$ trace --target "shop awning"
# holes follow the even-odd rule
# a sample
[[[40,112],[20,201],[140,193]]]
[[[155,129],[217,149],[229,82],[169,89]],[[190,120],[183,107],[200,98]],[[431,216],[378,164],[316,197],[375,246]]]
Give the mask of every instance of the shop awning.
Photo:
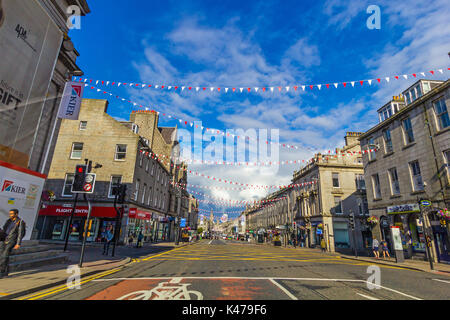
[[[48,205],[44,205],[42,209],[39,212],[39,216],[59,216],[63,217],[65,216],[69,217],[72,211],[72,207],[68,206]],[[118,215],[114,207],[99,207],[95,206],[92,208],[91,217],[115,218]],[[82,206],[80,207],[76,206],[74,217],[87,217],[88,213],[88,206]]]
[[[143,220],[151,220],[152,216],[152,213],[150,212],[143,211],[136,208],[130,208],[129,211],[129,218],[133,218]]]

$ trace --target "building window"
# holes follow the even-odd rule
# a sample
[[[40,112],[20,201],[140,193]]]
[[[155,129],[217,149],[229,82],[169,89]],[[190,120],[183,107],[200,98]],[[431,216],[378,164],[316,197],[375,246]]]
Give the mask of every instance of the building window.
[[[444,156],[444,161],[446,165],[447,175],[449,183],[450,181],[450,149],[448,150],[447,150],[443,152]]]
[[[125,160],[126,156],[127,149],[127,145],[118,144],[117,146],[116,144],[115,160]]]
[[[409,105],[411,102],[410,93],[408,92],[407,91],[405,95],[406,99],[406,103]]]
[[[151,205],[152,197],[152,187],[150,187],[149,190],[148,200],[147,205],[149,206]]]
[[[132,124],[132,129],[133,133],[138,134],[139,130],[139,126],[136,124]]]
[[[415,101],[417,99],[415,90],[414,87],[411,91],[410,89],[411,95],[411,102]]]
[[[70,159],[81,159],[82,155],[83,145],[83,143],[73,143],[72,146],[71,154]]]
[[[155,165],[152,161],[150,165],[151,165],[151,175],[153,176],[154,175],[154,171]]]
[[[333,187],[338,188],[339,188],[339,173],[332,173],[332,179]]]
[[[80,121],[79,128],[79,130],[86,130],[87,128],[87,121]]]
[[[413,142],[414,142],[414,136],[411,121],[409,117],[402,121],[405,138],[405,144],[409,144]]]
[[[72,194],[71,190],[74,180],[74,174],[70,173],[66,173],[63,191],[63,192],[62,196],[66,197],[68,196],[72,196]]]
[[[335,215],[336,214],[342,214],[342,202],[341,197],[334,197],[335,208],[334,206]]]
[[[149,171],[149,167],[150,159],[147,158],[146,161],[146,168],[145,169],[148,174]]]
[[[375,149],[375,142],[374,138],[370,138],[368,142],[369,143],[368,148],[368,150],[374,150],[374,151],[369,152],[369,161],[377,160],[376,159],[376,151],[373,149]]]
[[[425,94],[430,91],[431,91],[430,85],[429,82],[422,82],[424,94]]]
[[[417,92],[417,98],[419,98],[423,95],[422,94],[420,83],[415,87],[415,88]]]
[[[140,153],[139,162],[139,167],[141,167],[142,169],[144,154],[142,153]]]
[[[434,102],[434,108],[436,116],[439,126],[439,130],[445,129],[446,128],[450,126],[450,119],[448,114],[448,110],[445,102],[444,97],[443,97],[438,100]]]
[[[142,198],[141,200],[142,204],[145,204],[145,196],[146,194],[147,186],[144,182],[143,191]]]
[[[160,170],[161,169],[157,168],[157,180],[159,183],[160,174]]]
[[[419,163],[418,161],[412,161],[414,162],[410,162],[410,169],[413,187],[413,191],[423,191],[424,189],[423,181],[422,180],[420,168]]]
[[[383,129],[383,134],[385,145],[385,153],[389,153],[393,151],[392,139],[391,138],[391,133],[389,129],[385,129],[384,131]]]
[[[381,199],[381,194],[380,183],[379,176],[378,174],[374,174],[373,176],[372,174],[372,182],[374,193],[374,199]]]
[[[156,208],[157,207],[158,199],[158,194],[159,190],[157,189],[156,188],[155,194],[153,206]]]
[[[365,190],[366,188],[365,184],[364,175],[362,174],[355,174],[355,178],[356,186],[357,190]]]
[[[400,193],[399,181],[397,172],[396,168],[392,168],[390,169],[389,170],[389,176],[391,184],[391,194],[394,195],[399,195]]]
[[[138,199],[139,190],[140,186],[140,181],[141,180],[137,179],[135,187],[134,201],[137,201]]]
[[[114,198],[115,196],[113,194],[113,188],[121,184],[122,176],[111,176],[109,191],[108,196],[110,198]]]

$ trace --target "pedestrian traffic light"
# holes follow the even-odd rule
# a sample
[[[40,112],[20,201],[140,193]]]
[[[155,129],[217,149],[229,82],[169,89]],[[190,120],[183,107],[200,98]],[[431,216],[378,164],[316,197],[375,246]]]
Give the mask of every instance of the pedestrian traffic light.
[[[355,226],[354,221],[354,217],[352,213],[349,217],[349,224],[352,230],[354,230]]]
[[[74,179],[71,190],[72,193],[77,193],[84,192],[83,190],[83,186],[85,181],[87,170],[87,165],[77,165],[76,168],[75,172]]]

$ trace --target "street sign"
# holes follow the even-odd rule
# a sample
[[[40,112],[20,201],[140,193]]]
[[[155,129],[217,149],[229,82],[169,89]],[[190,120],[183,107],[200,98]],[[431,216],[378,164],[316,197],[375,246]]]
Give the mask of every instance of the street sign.
[[[421,206],[426,207],[431,206],[431,201],[427,200],[421,200],[420,202]]]
[[[180,227],[185,227],[186,225],[186,219],[184,218],[182,218],[180,222]]]
[[[319,235],[323,234],[322,229],[319,229],[318,227],[317,232],[318,236]]]
[[[83,187],[84,191],[89,192],[92,190],[92,184],[88,183],[86,183]]]

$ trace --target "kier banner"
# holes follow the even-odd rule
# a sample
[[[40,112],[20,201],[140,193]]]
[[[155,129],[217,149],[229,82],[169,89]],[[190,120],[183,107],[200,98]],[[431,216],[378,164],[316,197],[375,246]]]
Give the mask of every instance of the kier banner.
[[[62,119],[78,120],[81,105],[84,89],[84,85],[74,82],[67,82],[65,86],[64,92],[61,101],[58,114],[58,117]]]

